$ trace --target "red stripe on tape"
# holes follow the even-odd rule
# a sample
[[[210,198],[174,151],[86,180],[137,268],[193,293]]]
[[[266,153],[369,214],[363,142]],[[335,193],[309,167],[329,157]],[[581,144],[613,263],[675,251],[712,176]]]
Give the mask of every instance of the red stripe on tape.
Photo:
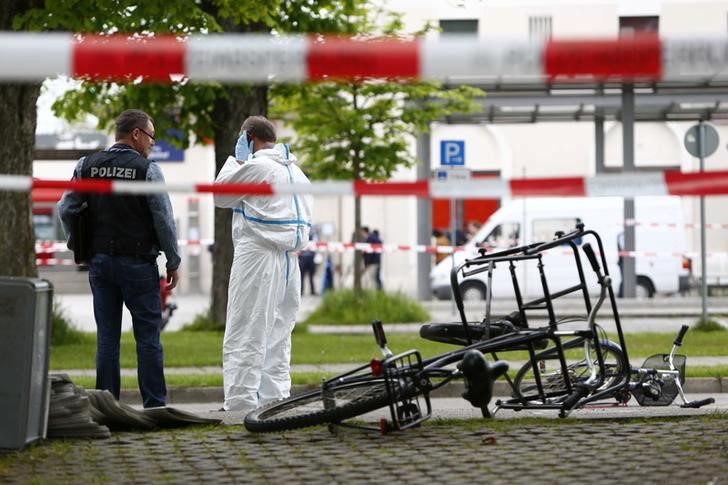
[[[54,188],[81,192],[104,193],[112,193],[112,179],[77,179],[69,181],[49,180],[40,180],[34,179],[32,182],[32,188]]]
[[[728,171],[718,171],[691,173],[682,173],[678,171],[667,171],[663,174],[669,195],[723,195],[728,194]]]
[[[368,77],[415,78],[419,77],[419,45],[417,41],[406,41],[386,38],[358,40],[350,38],[333,36],[321,38],[309,37],[307,53],[308,80],[336,79],[352,79]]]
[[[120,81],[130,81],[141,75],[146,80],[153,81],[170,82],[170,75],[185,74],[185,43],[172,36],[161,36],[142,38],[129,38],[124,35],[105,36],[88,35],[74,45],[72,73],[74,77],[85,76],[97,79]]]
[[[233,195],[241,195],[245,194],[250,195],[273,195],[274,193],[272,185],[267,183],[229,183],[225,184],[196,184],[195,187],[196,191],[200,193],[226,194]]]
[[[661,44],[658,36],[653,34],[642,34],[611,40],[553,40],[547,43],[544,52],[544,73],[550,78],[579,78],[606,79],[613,78],[626,79],[642,78],[657,79],[662,75]]]
[[[414,182],[389,182],[385,183],[377,182],[354,181],[354,193],[359,196],[364,195],[413,195],[419,197],[429,197],[429,182],[425,180]]]
[[[586,195],[584,179],[580,177],[567,177],[563,178],[535,179],[525,179],[511,180],[510,183],[511,196],[515,197],[524,196],[582,196]]]

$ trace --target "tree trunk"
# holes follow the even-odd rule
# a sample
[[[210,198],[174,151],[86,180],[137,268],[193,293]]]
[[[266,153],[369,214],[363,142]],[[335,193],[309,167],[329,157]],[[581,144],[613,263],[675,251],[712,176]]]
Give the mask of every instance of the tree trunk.
[[[267,115],[268,86],[256,86],[251,88],[230,86],[225,89],[226,96],[221,96],[215,101],[213,115],[215,126],[215,146],[216,174],[221,169],[227,157],[234,154],[234,149],[242,123],[250,115]],[[215,232],[213,252],[213,267],[211,297],[211,317],[219,326],[224,327],[226,319],[230,270],[233,257],[233,250],[231,230],[232,210],[215,208]]]
[[[0,84],[0,137],[3,141],[0,145],[0,174],[6,174],[30,176],[32,172],[37,113],[36,104],[40,89],[40,84]],[[37,270],[35,260],[35,240],[32,219],[32,204],[30,192],[12,192],[0,190],[0,274],[10,276],[37,277]],[[13,18],[31,8],[40,6],[38,0],[11,0],[4,2],[0,11],[0,30],[11,30]]]
[[[0,145],[0,173],[5,174],[31,176],[32,172],[36,124],[36,103],[40,90],[40,84],[0,84],[0,137],[3,141]],[[37,277],[37,270],[35,260],[35,240],[32,219],[32,204],[30,192],[18,192],[0,191],[0,272],[4,275],[24,277]]]

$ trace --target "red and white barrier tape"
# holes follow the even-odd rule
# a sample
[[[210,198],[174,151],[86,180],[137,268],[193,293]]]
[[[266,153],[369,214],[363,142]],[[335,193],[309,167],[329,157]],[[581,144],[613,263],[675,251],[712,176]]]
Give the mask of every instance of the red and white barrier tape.
[[[183,76],[193,81],[215,80],[228,83],[282,81],[313,81],[325,79],[388,78],[419,79],[494,79],[500,84],[562,80],[573,82],[601,80],[685,80],[726,78],[728,41],[725,37],[703,38],[660,38],[653,34],[593,39],[553,39],[543,42],[521,40],[465,37],[444,37],[429,39],[376,38],[372,39],[311,35],[276,36],[249,34],[220,34],[179,37],[168,35],[129,38],[122,35],[103,36],[66,33],[1,33],[0,38],[0,81],[40,80],[57,75],[129,82],[140,77],[147,82],[169,82],[171,77]]]
[[[657,229],[662,228],[673,228],[696,229],[700,229],[700,223],[685,223],[681,224],[673,223],[651,222],[647,222],[631,221],[627,220],[624,225],[633,225],[637,227],[653,228]],[[706,223],[705,228],[709,230],[715,230],[728,229],[728,224],[722,223]]]
[[[619,196],[624,197],[666,195],[689,196],[728,194],[728,171],[718,171],[687,173],[672,171],[649,173],[635,173],[603,174],[592,177],[570,177],[519,179],[476,179],[461,181],[421,180],[409,182],[322,181],[309,184],[254,184],[250,183],[214,184],[138,182],[112,179],[42,180],[26,176],[0,174],[0,190],[17,191],[28,191],[38,188],[64,189],[84,192],[124,194],[177,193],[202,193],[244,195],[269,195],[292,194],[378,196],[414,196],[424,198],[442,198],[499,199],[505,197],[574,196],[598,197],[603,196]]]
[[[436,254],[450,254],[457,252],[467,251],[466,246],[414,245],[380,244],[368,243],[349,243],[333,241],[316,241],[309,244],[303,249],[322,253],[337,252],[351,252],[358,250],[368,253],[386,253],[409,252]],[[681,257],[698,258],[700,253],[695,252],[620,251],[616,255],[627,257],[645,257],[650,258]],[[68,250],[64,241],[43,241],[36,243],[36,253],[50,255]],[[183,247],[187,246],[191,248],[211,245],[213,240],[180,240],[178,244]],[[708,252],[707,257],[719,257],[728,256],[727,252]],[[38,261],[59,261],[56,259],[51,259],[39,258]],[[564,254],[571,254],[570,250],[565,250]]]
[[[73,259],[46,258],[36,258],[36,266],[40,267],[55,266],[72,266],[76,264]]]

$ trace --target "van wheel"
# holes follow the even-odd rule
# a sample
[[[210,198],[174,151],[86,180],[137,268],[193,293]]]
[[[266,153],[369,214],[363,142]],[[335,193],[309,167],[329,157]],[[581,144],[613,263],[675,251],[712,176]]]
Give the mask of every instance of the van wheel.
[[[645,277],[639,276],[637,279],[636,286],[635,290],[637,298],[652,298],[655,292],[654,288],[650,280]]]
[[[480,282],[466,281],[460,285],[460,292],[463,300],[466,301],[485,300],[486,294],[486,289],[484,284]]]

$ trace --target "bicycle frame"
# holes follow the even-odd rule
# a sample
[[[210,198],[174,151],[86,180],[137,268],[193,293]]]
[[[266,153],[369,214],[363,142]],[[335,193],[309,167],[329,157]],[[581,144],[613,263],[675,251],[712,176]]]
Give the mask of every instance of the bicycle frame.
[[[597,312],[609,294],[610,300],[622,347],[626,348],[607,269],[602,243],[597,233],[585,230],[581,224],[575,230],[545,243],[532,244],[489,254],[483,253],[480,257],[466,261],[452,270],[451,277],[455,301],[470,345],[424,360],[416,350],[393,356],[386,346],[386,339],[380,322],[373,322],[374,334],[384,356],[382,361],[375,360],[348,373],[323,381],[322,388],[381,378],[387,386],[393,427],[399,429],[415,425],[431,413],[429,393],[464,375],[462,370],[448,367],[460,362],[468,351],[476,350],[484,354],[509,351],[526,347],[535,370],[535,378],[540,402],[536,403],[520,398],[499,401],[496,408],[521,409],[531,408],[558,409],[564,416],[573,408],[614,393],[629,384],[629,368],[628,360],[618,385],[572,400],[566,399],[562,402],[552,403],[551,398],[558,397],[544,390],[536,361],[536,344],[546,339],[552,342],[557,352],[568,396],[576,395],[579,390],[568,374],[563,339],[583,339],[587,355],[594,349],[597,355],[598,369],[604,369],[604,363],[595,322]],[[548,325],[538,328],[529,328],[475,342],[470,337],[462,298],[457,283],[457,274],[462,271],[465,276],[488,270],[491,278],[495,264],[508,263],[519,313],[525,323],[531,310],[546,309],[549,317]],[[567,244],[573,252],[579,279],[578,284],[552,294],[549,290],[542,257],[543,251]],[[601,290],[598,300],[593,305],[587,287],[579,248],[574,242],[575,238],[593,237],[599,248],[604,275],[599,274]],[[559,330],[553,305],[553,300],[576,292],[581,292],[587,314],[585,328],[576,330]],[[397,389],[401,388],[401,381],[410,382],[426,398],[426,415],[409,423],[400,423],[396,404],[401,398],[403,402],[409,398],[405,395],[399,395]],[[530,301],[523,300],[515,270],[515,263],[537,260],[544,296]],[[592,365],[587,383],[596,388],[604,382],[604,375]],[[490,324],[490,293],[486,302],[486,325]],[[403,359],[415,356],[414,361],[406,365],[398,365]]]
[[[621,387],[627,386],[629,363],[624,337],[609,274],[602,241],[596,232],[584,229],[583,224],[578,224],[575,230],[567,234],[558,233],[553,241],[531,244],[491,253],[482,250],[479,257],[468,260],[451,270],[451,285],[455,301],[466,336],[470,339],[469,324],[466,316],[458,278],[460,273],[465,277],[488,271],[488,287],[491,287],[493,268],[498,264],[508,264],[513,290],[521,320],[528,326],[528,315],[533,310],[547,310],[548,324],[544,328],[517,332],[526,335],[525,341],[534,370],[534,377],[543,406],[568,411],[561,405],[550,405],[546,403],[549,396],[544,393],[536,360],[533,342],[547,337],[556,349],[568,394],[576,391],[568,375],[562,340],[568,337],[580,337],[593,342],[592,347],[596,352],[599,369],[604,368],[595,321],[597,312],[608,295],[621,347],[624,351],[625,368]],[[550,291],[543,258],[543,252],[561,246],[570,249],[573,256],[578,280],[576,285],[554,292]],[[587,325],[585,329],[576,331],[559,331],[553,300],[575,293],[581,294],[587,316]],[[602,288],[596,304],[592,304],[587,285],[580,249],[575,240],[584,241],[588,237],[596,242],[601,262],[600,266],[592,250],[592,267]],[[536,260],[539,273],[543,296],[529,301],[524,300],[516,272],[516,264]],[[508,351],[514,334],[509,334],[507,340],[495,346],[476,346],[485,352]],[[492,294],[488,290],[484,323],[487,336],[491,318],[490,306]],[[518,409],[534,405],[510,400],[501,403],[500,407]],[[589,385],[601,384],[605,378],[593,369]],[[589,402],[619,390],[609,388],[588,397]],[[591,246],[581,244],[585,250]],[[601,275],[599,266],[605,270]],[[577,400],[580,405],[585,403]],[[585,352],[591,351],[585,347]]]
[[[467,373],[460,368],[467,353],[476,350],[482,355],[491,354],[498,361],[496,353],[527,349],[537,391],[536,395],[520,396],[510,378],[506,377],[516,397],[496,402],[496,409],[557,409],[561,417],[567,416],[572,410],[598,400],[628,394],[635,384],[631,379],[632,375],[643,375],[650,372],[676,382],[685,407],[698,407],[711,401],[689,402],[685,399],[678,372],[673,364],[673,358],[687,327],[678,336],[669,357],[670,369],[656,370],[632,368],[629,363],[626,345],[601,239],[595,231],[586,230],[581,223],[569,234],[558,233],[552,241],[536,243],[491,253],[481,250],[481,255],[454,267],[451,273],[452,290],[468,345],[425,360],[415,349],[395,356],[386,346],[386,338],[381,322],[372,322],[376,339],[385,359],[372,361],[345,374],[322,382],[324,397],[327,389],[341,385],[376,380],[384,383],[392,419],[389,425],[384,419],[378,428],[381,432],[415,426],[431,415],[430,393],[455,379],[467,377]],[[462,273],[464,277],[487,271],[489,289],[495,267],[500,264],[508,265],[519,315],[525,327],[495,336],[490,336],[492,292],[487,291],[483,339],[476,341],[472,338],[458,282],[458,274]],[[572,252],[579,283],[552,293],[549,288],[543,258],[544,252],[560,246],[568,247]],[[596,317],[608,297],[623,357],[619,373],[606,380],[606,367]],[[560,330],[553,300],[575,293],[581,294],[586,315],[584,328],[573,330]],[[548,393],[543,386],[541,371],[538,365],[537,344],[545,340],[553,344],[545,352],[557,353],[564,388]],[[517,264],[536,260],[543,294],[540,298],[524,301],[515,269]],[[564,351],[582,344],[589,374],[586,379],[572,381]],[[588,290],[581,251],[585,254],[601,288],[597,299],[593,302]],[[528,328],[528,315],[534,310],[546,310],[549,323],[538,328]],[[590,243],[577,244],[575,240],[583,241],[589,237],[598,247],[598,258]],[[596,361],[591,358],[592,350],[596,355]],[[482,413],[487,413],[487,400]],[[420,395],[424,400],[424,406],[419,400]],[[368,429],[377,428],[354,425]]]

